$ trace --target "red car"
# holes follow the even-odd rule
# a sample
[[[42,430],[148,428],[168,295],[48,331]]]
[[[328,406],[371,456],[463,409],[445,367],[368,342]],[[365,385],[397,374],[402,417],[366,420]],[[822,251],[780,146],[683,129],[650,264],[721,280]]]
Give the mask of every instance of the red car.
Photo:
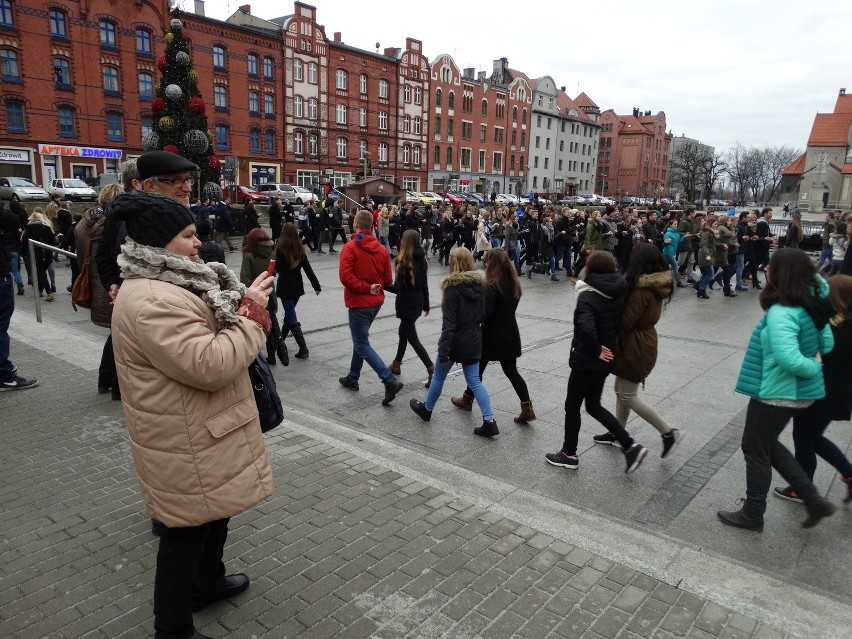
[[[456,193],[440,193],[443,197],[450,201],[450,202],[454,207],[458,207],[462,205],[465,201],[463,195]]]
[[[248,187],[244,186],[226,185],[223,189],[224,197],[228,198],[232,203],[243,204],[247,199],[256,204],[269,204],[269,199],[266,194],[255,191]]]

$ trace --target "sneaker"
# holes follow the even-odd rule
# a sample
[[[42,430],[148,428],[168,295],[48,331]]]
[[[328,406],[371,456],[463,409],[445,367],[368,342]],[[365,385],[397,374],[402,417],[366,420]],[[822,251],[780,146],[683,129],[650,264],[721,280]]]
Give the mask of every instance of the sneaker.
[[[736,291],[741,292],[747,292],[750,290],[746,287],[741,285],[737,285],[735,288]]]
[[[607,432],[606,434],[597,435],[593,437],[594,442],[598,444],[607,444],[617,446],[620,444],[612,433]]]
[[[339,383],[344,387],[350,390],[355,391],[359,391],[359,385],[357,381],[353,381],[348,378],[348,376],[344,376],[339,378]]]
[[[549,464],[570,469],[578,469],[578,457],[575,455],[568,455],[562,451],[555,453],[549,453],[545,455],[546,460]]]
[[[779,487],[774,487],[773,494],[777,497],[799,503],[804,503],[804,501],[792,487],[793,486],[787,486],[783,488]]]
[[[410,407],[422,420],[427,422],[431,420],[432,412],[425,408],[425,404],[415,399],[411,399],[409,403]]]
[[[395,377],[391,382],[385,383],[385,394],[381,404],[384,406],[389,406],[391,402],[395,399],[396,395],[403,387],[403,383],[398,381]]]
[[[0,391],[20,390],[35,387],[39,384],[38,380],[32,379],[28,379],[12,374],[14,375],[0,384]]]
[[[626,460],[626,465],[625,474],[631,474],[637,470],[648,453],[648,449],[635,442],[628,450],[624,451],[624,453]]]
[[[679,442],[682,438],[681,432],[677,429],[672,429],[670,433],[662,435],[663,449],[661,456],[664,459],[669,453]]]

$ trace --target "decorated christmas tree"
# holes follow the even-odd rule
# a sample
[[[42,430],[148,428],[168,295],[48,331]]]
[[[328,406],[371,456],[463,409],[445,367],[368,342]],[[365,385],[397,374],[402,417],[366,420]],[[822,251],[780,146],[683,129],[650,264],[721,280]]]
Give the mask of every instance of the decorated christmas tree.
[[[162,150],[178,154],[197,164],[199,183],[194,189],[195,196],[221,199],[222,192],[219,186],[221,163],[212,151],[212,136],[208,129],[205,103],[198,88],[199,75],[192,69],[188,40],[183,34],[183,27],[179,9],[175,8],[171,13],[170,30],[165,36],[166,44],[165,55],[157,60],[158,68],[163,74],[157,86],[156,97],[152,100],[153,128],[143,139],[144,151]]]

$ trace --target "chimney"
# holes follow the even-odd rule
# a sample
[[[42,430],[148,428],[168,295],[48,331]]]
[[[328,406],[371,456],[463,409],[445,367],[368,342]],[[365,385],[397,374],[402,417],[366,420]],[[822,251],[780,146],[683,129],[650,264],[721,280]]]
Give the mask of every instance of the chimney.
[[[486,77],[486,72],[484,71],[480,71],[477,78],[480,82],[484,81]]]
[[[839,95],[845,95],[846,93],[846,88],[841,88],[839,91]]]
[[[194,4],[195,10],[195,14],[204,18],[205,14],[205,5],[204,0],[195,0]]]
[[[250,15],[251,13],[251,5],[247,4],[239,6],[239,11],[245,14]]]
[[[560,91],[564,93],[566,91],[566,87],[564,85],[560,87]]]
[[[651,116],[651,110],[648,110],[645,112],[645,116]]]
[[[634,117],[639,117],[639,109],[634,107],[632,112]]]
[[[472,80],[473,80],[474,76],[474,68],[464,68],[462,74],[463,79]]]
[[[341,42],[341,32],[334,32],[333,36],[333,40],[336,42]]]

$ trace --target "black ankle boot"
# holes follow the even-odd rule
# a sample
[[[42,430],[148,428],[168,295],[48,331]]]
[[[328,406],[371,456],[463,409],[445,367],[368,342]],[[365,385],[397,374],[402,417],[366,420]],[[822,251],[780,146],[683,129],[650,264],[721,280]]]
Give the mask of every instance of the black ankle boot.
[[[737,511],[718,511],[717,515],[720,520],[725,523],[732,526],[758,531],[762,531],[764,524],[762,516],[755,516],[746,512],[744,508]]]
[[[809,528],[817,525],[822,518],[830,516],[835,512],[835,506],[828,500],[820,496],[804,501],[808,512],[808,518],[802,523],[802,527]]]
[[[274,350],[272,350],[267,352],[267,355],[266,360],[269,365],[275,365],[277,364],[276,360],[276,356]]]

